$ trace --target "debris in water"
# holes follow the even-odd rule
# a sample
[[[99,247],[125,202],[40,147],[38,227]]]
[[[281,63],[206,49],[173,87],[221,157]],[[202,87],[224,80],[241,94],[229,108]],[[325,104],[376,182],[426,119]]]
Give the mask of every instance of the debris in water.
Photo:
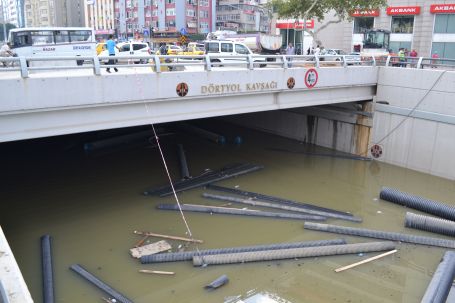
[[[227,276],[228,275],[223,275],[221,276],[209,284],[204,287],[207,289],[215,289],[220,287],[228,282],[229,280]]]

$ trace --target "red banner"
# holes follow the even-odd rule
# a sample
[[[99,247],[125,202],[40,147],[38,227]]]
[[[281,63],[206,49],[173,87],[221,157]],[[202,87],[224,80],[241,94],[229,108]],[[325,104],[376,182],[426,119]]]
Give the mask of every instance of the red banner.
[[[416,15],[420,14],[420,6],[399,6],[395,7],[387,7],[387,15]]]
[[[287,19],[280,19],[282,20],[277,20],[276,24],[276,28],[283,29],[303,29],[303,24],[304,26],[303,20]],[[314,21],[313,19],[311,20],[307,20],[306,23],[306,29],[313,29],[314,27]]]
[[[434,14],[443,13],[455,13],[455,4],[435,4],[430,6],[430,12]]]
[[[353,17],[374,17],[379,16],[379,9],[374,9],[372,10],[354,10],[350,15]]]

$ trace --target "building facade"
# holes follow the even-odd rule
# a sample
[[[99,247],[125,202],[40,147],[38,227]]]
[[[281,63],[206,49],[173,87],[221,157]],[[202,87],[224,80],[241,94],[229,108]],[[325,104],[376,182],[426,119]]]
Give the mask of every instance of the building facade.
[[[267,10],[263,5],[267,1],[249,0],[223,0],[218,1],[217,10],[216,26],[218,30],[231,30],[239,32],[258,32],[256,31],[266,32],[270,32],[270,18]]]
[[[114,14],[115,22],[119,37],[129,38],[137,36],[150,37],[158,35],[164,36],[171,36],[181,32],[190,34],[207,33],[211,31],[215,28],[216,0],[114,0]]]
[[[81,27],[85,26],[85,21],[84,6],[85,0],[59,0],[55,2],[55,6],[56,26],[75,27]]]
[[[107,38],[107,36],[111,34],[115,34],[115,25],[114,0],[85,0],[84,10],[85,22],[85,26],[89,27],[94,28],[95,32],[98,37]]]
[[[17,27],[24,27],[25,25],[24,14],[24,0],[0,0],[1,7],[2,11],[2,20],[6,21],[4,22],[12,24]]]
[[[389,0],[386,8],[367,11],[353,11],[352,16],[353,21],[347,21],[337,24],[332,24],[320,32],[318,36],[325,48],[340,48],[346,51],[357,51],[362,48],[363,33],[367,30],[373,28],[391,31],[389,48],[396,53],[400,47],[409,50],[415,49],[419,56],[429,57],[436,52],[442,58],[455,58],[455,4],[453,0],[448,1],[434,0],[427,1],[421,0],[408,1],[398,0]],[[319,27],[321,23],[316,23],[315,30]]]
[[[25,22],[27,27],[37,27],[56,26],[55,7],[54,0],[25,0]]]

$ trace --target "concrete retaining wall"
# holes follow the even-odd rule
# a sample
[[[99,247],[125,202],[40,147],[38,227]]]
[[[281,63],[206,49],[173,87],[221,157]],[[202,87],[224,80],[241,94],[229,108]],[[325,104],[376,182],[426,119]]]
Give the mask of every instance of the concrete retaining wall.
[[[455,72],[451,71],[406,69],[402,68],[380,68],[378,84],[377,97],[377,102],[388,102],[388,105],[376,104],[373,129],[373,143],[379,143],[383,148],[383,156],[378,160],[415,170],[450,179],[455,179]],[[398,124],[402,124],[395,131],[390,133]],[[418,104],[426,94],[425,100]],[[431,88],[431,92],[427,93]],[[415,111],[411,111],[415,107]]]

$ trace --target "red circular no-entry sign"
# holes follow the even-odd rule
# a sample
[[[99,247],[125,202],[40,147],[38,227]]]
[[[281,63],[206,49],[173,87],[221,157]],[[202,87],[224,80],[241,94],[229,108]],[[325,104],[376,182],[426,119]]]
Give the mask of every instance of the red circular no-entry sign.
[[[316,69],[311,68],[306,72],[304,80],[305,80],[305,84],[307,87],[308,88],[314,88],[318,81],[318,74],[316,70]]]

